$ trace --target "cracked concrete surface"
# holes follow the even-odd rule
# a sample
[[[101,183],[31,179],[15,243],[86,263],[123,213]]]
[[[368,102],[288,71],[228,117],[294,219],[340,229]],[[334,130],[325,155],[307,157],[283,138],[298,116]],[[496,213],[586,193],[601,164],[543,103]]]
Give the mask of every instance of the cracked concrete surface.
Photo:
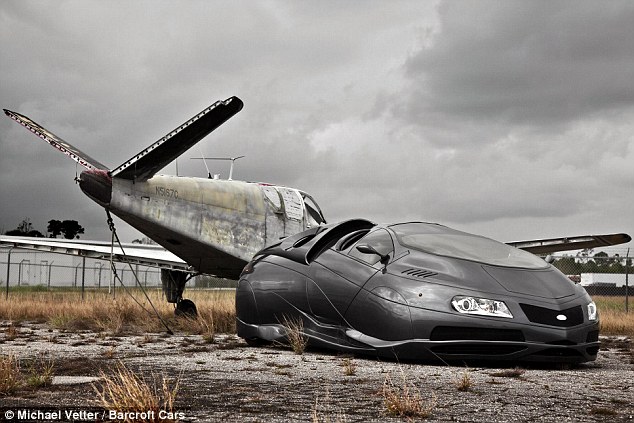
[[[436,363],[401,363],[361,357],[342,356],[331,352],[309,350],[302,355],[296,355],[288,348],[277,346],[262,348],[249,347],[235,335],[216,335],[212,343],[198,335],[181,334],[112,335],[89,332],[71,333],[54,330],[43,324],[23,323],[11,337],[0,330],[0,355],[13,354],[23,361],[40,360],[53,363],[55,377],[98,377],[102,371],[108,373],[120,361],[146,379],[165,376],[180,381],[176,407],[185,414],[184,421],[344,421],[349,422],[382,421],[401,421],[407,418],[387,416],[382,389],[388,377],[397,387],[407,386],[425,402],[433,401],[435,405],[427,421],[494,422],[520,421],[543,422],[634,421],[634,348],[628,338],[602,337],[602,349],[596,362],[567,368],[560,366],[531,366],[516,370],[503,363],[496,365],[447,366]],[[99,381],[70,379],[78,383],[62,383],[36,389],[23,389],[0,398],[0,410],[15,408],[78,408],[98,410],[94,387],[99,388]]]

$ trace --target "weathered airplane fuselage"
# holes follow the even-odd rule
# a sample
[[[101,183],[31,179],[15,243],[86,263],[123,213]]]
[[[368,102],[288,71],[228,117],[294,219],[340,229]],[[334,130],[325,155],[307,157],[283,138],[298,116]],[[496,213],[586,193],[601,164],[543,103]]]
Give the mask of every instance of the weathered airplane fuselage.
[[[300,232],[310,227],[324,222],[323,217],[312,199],[306,193],[290,188],[250,182],[157,175],[143,182],[115,178],[105,181],[105,176],[88,170],[82,174],[80,186],[88,196],[184,260],[199,272],[233,278],[237,277],[246,263],[260,250],[284,237]],[[109,181],[112,185],[110,197],[104,194]]]

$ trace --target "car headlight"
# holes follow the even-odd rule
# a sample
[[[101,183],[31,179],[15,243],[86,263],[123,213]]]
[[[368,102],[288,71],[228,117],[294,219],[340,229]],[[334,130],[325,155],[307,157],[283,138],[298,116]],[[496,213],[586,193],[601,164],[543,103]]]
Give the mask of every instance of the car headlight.
[[[466,314],[507,318],[513,318],[512,314],[504,302],[495,300],[465,296],[457,296],[452,299],[452,305],[454,309],[460,313]]]
[[[598,316],[596,304],[594,302],[590,302],[587,306],[588,318],[591,321],[596,321],[598,320]]]

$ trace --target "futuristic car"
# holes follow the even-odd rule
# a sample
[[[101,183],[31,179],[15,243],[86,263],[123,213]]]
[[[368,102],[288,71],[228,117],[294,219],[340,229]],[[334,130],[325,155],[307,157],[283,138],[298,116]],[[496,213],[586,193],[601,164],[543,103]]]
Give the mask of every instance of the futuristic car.
[[[245,268],[240,278],[236,298],[238,335],[251,344],[284,340],[287,334],[285,322],[300,318],[310,345],[348,352],[417,360],[438,359],[445,361],[466,360],[500,360],[580,363],[595,360],[599,349],[599,326],[597,308],[583,287],[574,284],[558,270],[536,255],[487,238],[455,230],[442,225],[418,222],[380,225],[361,219],[313,228],[288,238],[259,252]]]

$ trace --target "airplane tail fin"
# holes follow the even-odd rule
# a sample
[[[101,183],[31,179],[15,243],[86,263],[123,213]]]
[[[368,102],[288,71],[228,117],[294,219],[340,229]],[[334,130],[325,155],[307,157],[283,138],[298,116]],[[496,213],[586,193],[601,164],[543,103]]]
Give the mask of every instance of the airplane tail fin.
[[[238,97],[231,97],[223,101],[218,101],[205,109],[139,153],[115,169],[111,173],[112,177],[141,181],[147,180],[176,158],[182,154],[241,110],[244,104]]]
[[[66,155],[89,170],[96,170],[107,172],[113,177],[142,181],[149,179],[157,172],[209,134],[242,109],[243,103],[238,97],[232,97],[223,101],[218,101],[205,109],[112,171],[106,166],[84,153],[24,115],[5,109],[5,114]]]
[[[110,171],[107,167],[70,144],[65,141],[61,138],[47,130],[29,118],[18,113],[5,109],[3,109],[6,115],[20,124],[52,146],[89,170],[93,170]]]

